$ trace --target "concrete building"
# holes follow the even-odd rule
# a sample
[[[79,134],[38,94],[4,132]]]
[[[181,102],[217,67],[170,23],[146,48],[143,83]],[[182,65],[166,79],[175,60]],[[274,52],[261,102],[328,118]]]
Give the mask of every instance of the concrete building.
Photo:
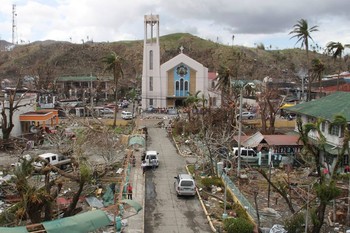
[[[300,116],[303,125],[309,123],[315,123],[318,119],[323,119],[319,127],[323,137],[322,139],[317,130],[312,130],[307,134],[311,142],[320,152],[320,161],[326,161],[334,167],[335,163],[336,162],[344,143],[345,135],[345,131],[350,128],[350,92],[336,92],[334,93],[319,99],[295,105],[286,109],[286,111],[294,113]],[[342,126],[334,122],[334,117],[337,115],[341,115],[347,120],[347,129]],[[342,165],[349,165],[349,157],[348,150],[346,150],[343,158]],[[298,127],[297,123],[294,130],[298,132]],[[350,149],[350,144],[348,144],[348,145]]]
[[[208,102],[212,106],[217,106],[221,103],[220,98],[220,94],[216,91],[214,91],[215,81],[211,78],[210,80],[208,69],[198,62],[183,53],[183,47],[181,46],[179,54],[163,64],[160,64],[159,24],[159,15],[145,15],[144,20],[144,41],[143,62],[142,85],[142,108],[146,109],[150,107],[162,108],[179,107],[184,105],[184,100],[191,94],[193,95],[200,91],[200,98],[203,93]]]
[[[13,137],[17,137],[21,135],[22,133],[22,123],[20,120],[20,116],[25,113],[35,111],[36,101],[36,94],[34,93],[26,93],[21,95],[24,95],[22,96],[16,95],[16,100],[15,98],[14,105],[20,106],[13,113],[12,121],[13,121],[14,126],[11,132],[11,136]],[[6,93],[5,95],[1,101],[0,107],[0,111],[2,111],[5,106],[5,111],[7,118],[7,122],[9,119],[9,103],[8,99],[9,97]],[[0,129],[0,136],[2,139],[2,132]],[[0,116],[1,120],[2,122],[2,116]]]

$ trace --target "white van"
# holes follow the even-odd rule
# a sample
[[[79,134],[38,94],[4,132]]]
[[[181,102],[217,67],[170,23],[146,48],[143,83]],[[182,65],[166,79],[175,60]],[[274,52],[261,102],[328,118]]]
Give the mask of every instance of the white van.
[[[142,158],[143,161],[145,161],[145,166],[150,166],[152,167],[153,165],[153,161],[156,168],[157,167],[159,166],[159,160],[158,155],[160,154],[156,151],[146,151],[143,157]]]
[[[255,150],[251,148],[241,147],[241,160],[243,160],[249,162],[255,162],[259,159],[258,158],[257,154]],[[233,155],[236,157],[238,157],[238,147],[233,147]]]
[[[122,111],[121,115],[122,119],[128,120],[133,119],[133,116],[131,112],[126,111]]]
[[[174,185],[177,196],[195,196],[196,192],[196,185],[195,181],[191,175],[187,174],[178,174],[175,178],[174,176],[175,180]]]
[[[52,165],[58,166],[60,168],[64,169],[67,165],[67,164],[71,162],[71,160],[70,159],[66,159],[63,155],[60,155],[52,153],[45,153],[38,156],[41,159],[37,159],[37,161],[33,163],[34,168],[37,169],[41,169],[45,163],[41,160],[45,160]]]

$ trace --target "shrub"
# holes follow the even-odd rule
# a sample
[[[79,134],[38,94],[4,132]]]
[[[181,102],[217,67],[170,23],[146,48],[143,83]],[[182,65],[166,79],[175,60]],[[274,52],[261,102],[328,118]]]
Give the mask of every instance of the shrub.
[[[305,217],[303,213],[299,213],[292,216],[292,217],[284,221],[284,227],[288,232],[289,233],[294,233],[303,232],[305,231],[305,227],[304,225],[305,221]]]
[[[233,207],[233,208],[235,211],[238,217],[241,218],[248,219],[248,215],[246,210],[239,204],[235,203]]]
[[[226,218],[223,222],[224,226],[224,230],[226,230],[227,231],[229,226],[234,223],[235,219],[236,218]]]
[[[237,219],[233,219],[231,224],[229,226],[228,224],[227,231],[229,233],[252,233],[254,229],[254,225],[248,220],[243,218],[235,218]]]
[[[219,186],[223,186],[223,184],[220,178],[218,177],[211,177],[213,178],[206,177],[201,180],[202,185],[209,189],[210,189],[212,185]]]
[[[187,167],[189,172],[192,174],[196,173],[195,172],[195,166],[194,165],[190,165]]]

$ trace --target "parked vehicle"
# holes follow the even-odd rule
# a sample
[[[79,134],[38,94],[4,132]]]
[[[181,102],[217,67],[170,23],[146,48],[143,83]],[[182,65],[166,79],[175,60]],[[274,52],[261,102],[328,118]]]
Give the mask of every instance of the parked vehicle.
[[[195,181],[191,175],[187,174],[178,174],[175,178],[174,176],[175,180],[174,185],[177,196],[195,196],[196,192],[196,185]]]
[[[122,119],[128,120],[133,119],[133,116],[131,112],[126,111],[122,111],[121,115]]]
[[[109,108],[104,108],[100,110],[100,114],[101,116],[109,118],[114,116],[114,112],[115,114],[114,110],[113,110]]]
[[[254,113],[250,112],[242,112],[242,120],[247,119],[251,119],[255,118],[256,115]],[[239,119],[239,114],[238,115],[237,113],[236,118]]]
[[[37,169],[37,170],[42,168],[45,162],[42,160],[46,160],[48,164],[54,165],[64,170],[71,161],[70,159],[66,159],[63,155],[60,155],[52,153],[45,153],[38,156],[39,157],[33,164],[34,168]]]
[[[172,115],[177,115],[178,113],[177,109],[173,108],[169,108],[168,110],[167,108],[167,114]]]
[[[159,166],[159,160],[158,155],[160,154],[156,151],[146,151],[143,156],[142,159],[142,161],[145,161],[145,165],[144,166],[148,167],[152,167],[154,164],[156,168],[157,167]]]
[[[259,159],[258,158],[257,154],[255,150],[251,148],[241,147],[241,155],[240,153],[241,160],[249,162],[255,162]],[[238,157],[238,147],[233,147],[233,155],[236,157]]]

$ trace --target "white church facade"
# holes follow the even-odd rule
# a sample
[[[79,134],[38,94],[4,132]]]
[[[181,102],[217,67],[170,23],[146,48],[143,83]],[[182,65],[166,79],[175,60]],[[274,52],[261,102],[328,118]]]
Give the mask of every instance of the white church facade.
[[[218,107],[221,102],[219,93],[214,90],[215,82],[215,74],[208,72],[208,69],[198,62],[183,53],[183,47],[180,48],[180,53],[176,56],[163,64],[160,64],[159,26],[159,15],[146,15],[144,18],[144,28],[145,32],[144,37],[143,67],[142,80],[142,108],[146,109],[150,107],[163,108],[176,107],[183,106],[185,99],[191,94],[193,95],[200,91],[199,98],[203,95],[208,100],[207,103],[214,107]]]

